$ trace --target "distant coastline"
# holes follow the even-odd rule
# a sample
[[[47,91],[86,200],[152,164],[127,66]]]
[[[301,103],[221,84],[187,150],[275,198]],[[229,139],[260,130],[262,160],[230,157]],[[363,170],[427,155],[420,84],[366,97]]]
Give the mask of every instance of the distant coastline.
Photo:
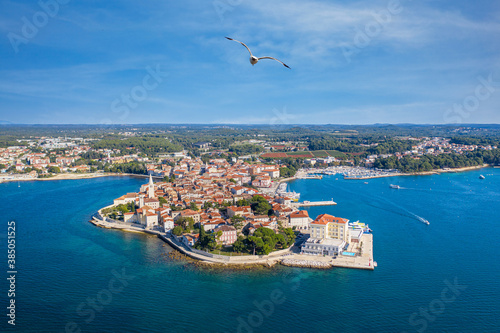
[[[124,173],[83,173],[79,174],[69,173],[64,173],[60,174],[55,175],[57,176],[46,178],[24,178],[4,179],[0,178],[0,183],[7,182],[30,181],[41,181],[64,180],[70,180],[87,179],[91,179],[105,177],[119,176],[123,176],[143,178],[148,178],[149,175],[138,174]],[[159,177],[153,177],[154,178],[161,178]]]
[[[149,175],[125,173],[83,173],[79,174],[69,173],[63,173],[49,178],[24,178],[4,179],[0,178],[0,183],[23,181],[40,181],[63,180],[94,179],[92,178],[119,176],[123,176],[143,178],[149,177]],[[359,177],[344,177],[348,180],[361,180],[390,177],[403,176],[419,176],[432,175],[444,173],[454,173],[470,171],[490,167],[498,168],[498,166],[493,166],[486,164],[482,165],[458,168],[440,169],[436,169],[424,172],[404,173],[397,173],[386,175]],[[295,175],[295,176],[279,180],[275,183],[279,184],[283,182],[287,182],[300,179],[300,176]],[[160,179],[162,177],[153,177],[154,178]]]
[[[365,180],[369,179],[382,178],[404,176],[423,176],[440,174],[445,173],[452,173],[465,172],[485,168],[494,167],[487,164],[475,166],[456,168],[440,169],[436,169],[429,171],[422,172],[404,173],[397,173],[381,175],[372,176],[354,177],[344,177],[344,179],[349,180]],[[300,176],[296,176],[280,180],[279,182],[286,182],[301,179]]]
[[[360,177],[356,178],[352,177],[347,177],[344,179],[355,180],[364,180],[368,179],[381,178],[401,176],[420,176],[433,175],[445,173],[454,173],[470,171],[485,168],[492,167],[485,163],[484,165],[465,167],[458,168],[440,169],[436,169],[429,171],[422,172],[406,173],[393,174],[389,175],[374,176]]]

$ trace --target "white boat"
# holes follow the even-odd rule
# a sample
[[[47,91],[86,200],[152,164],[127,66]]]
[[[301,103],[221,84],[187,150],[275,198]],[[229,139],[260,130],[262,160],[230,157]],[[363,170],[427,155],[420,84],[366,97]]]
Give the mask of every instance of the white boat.
[[[363,230],[364,233],[368,233],[372,232],[372,231],[367,224],[363,223],[361,223],[358,221],[354,222],[349,222],[348,225],[352,230]]]
[[[390,184],[390,188],[395,189],[399,189],[402,188],[398,185],[396,185]]]
[[[430,222],[424,218],[423,218],[419,216],[415,215],[417,218],[419,220],[424,223],[428,225],[430,225]]]
[[[485,176],[484,175],[480,175],[479,178],[480,179],[485,179]]]

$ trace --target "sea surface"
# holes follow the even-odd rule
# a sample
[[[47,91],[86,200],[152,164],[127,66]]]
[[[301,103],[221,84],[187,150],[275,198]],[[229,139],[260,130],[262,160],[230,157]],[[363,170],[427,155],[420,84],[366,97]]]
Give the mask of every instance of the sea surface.
[[[328,176],[320,180],[298,180],[289,184],[290,188],[302,194],[301,200],[335,200],[338,206],[308,208],[311,217],[326,213],[369,224],[374,234],[374,254],[378,267],[373,271],[337,268],[329,270],[318,270],[281,267],[248,272],[214,271],[197,268],[188,263],[171,259],[166,255],[172,250],[156,237],[98,228],[87,222],[93,213],[124,193],[137,191],[145,179],[114,177],[81,180],[45,181],[0,184],[2,254],[0,260],[3,277],[0,284],[2,315],[0,321],[0,332],[334,332],[500,332],[500,169],[483,169],[469,172],[426,176],[381,178],[364,181],[343,180],[341,176]],[[7,226],[7,221],[16,221],[16,327],[7,323]],[[401,185],[401,190],[390,189],[389,184]],[[425,225],[419,218],[427,219],[431,225]]]

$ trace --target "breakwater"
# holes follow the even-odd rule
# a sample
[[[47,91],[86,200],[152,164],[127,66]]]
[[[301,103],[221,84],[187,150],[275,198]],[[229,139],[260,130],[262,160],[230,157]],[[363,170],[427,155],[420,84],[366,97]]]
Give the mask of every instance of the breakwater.
[[[310,268],[314,268],[327,269],[332,267],[332,265],[326,262],[309,260],[288,259],[283,259],[281,262],[282,265],[287,266],[299,267]]]
[[[306,201],[299,203],[292,203],[293,206],[298,207],[305,207],[320,206],[324,206],[337,205],[337,203],[332,200],[330,201]]]

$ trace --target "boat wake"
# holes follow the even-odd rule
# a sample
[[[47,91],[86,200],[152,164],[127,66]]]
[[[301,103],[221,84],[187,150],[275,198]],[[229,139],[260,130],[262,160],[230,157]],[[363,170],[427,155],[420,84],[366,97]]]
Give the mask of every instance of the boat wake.
[[[430,224],[429,221],[424,218],[413,213],[408,211],[408,213],[412,215],[415,218],[421,222],[426,224],[428,225]]]
[[[359,192],[354,192],[341,187],[339,187],[340,190],[345,191],[352,194],[364,199],[363,201],[369,206],[389,212],[395,214],[416,220],[423,223],[430,225],[429,221],[422,217],[395,203],[381,196],[368,196]],[[377,202],[381,204],[381,206],[375,205],[374,206],[373,202]]]

